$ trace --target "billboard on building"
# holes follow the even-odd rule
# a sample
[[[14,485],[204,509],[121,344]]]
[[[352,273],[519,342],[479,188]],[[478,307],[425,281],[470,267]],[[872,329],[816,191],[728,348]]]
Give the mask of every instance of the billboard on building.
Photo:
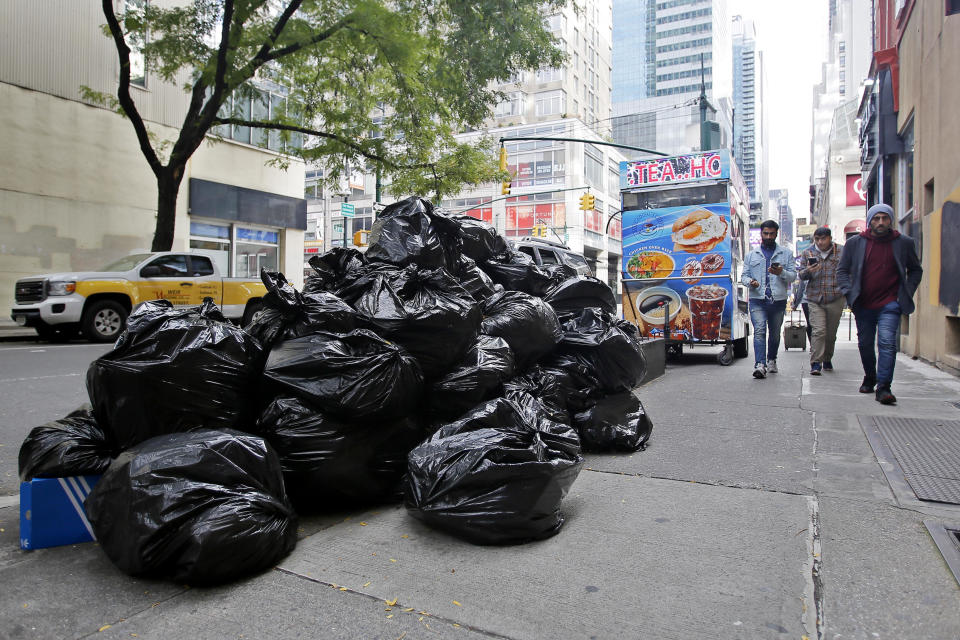
[[[620,162],[620,186],[621,190],[638,187],[730,178],[730,159],[728,150],[717,150],[664,158],[656,158],[633,161]]]
[[[846,177],[846,206],[850,207],[855,206],[866,206],[866,192],[863,185],[863,180],[861,174],[848,174]]]

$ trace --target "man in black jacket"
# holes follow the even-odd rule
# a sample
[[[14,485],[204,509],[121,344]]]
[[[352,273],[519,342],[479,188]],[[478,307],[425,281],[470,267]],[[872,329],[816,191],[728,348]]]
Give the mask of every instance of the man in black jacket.
[[[849,238],[844,247],[837,271],[838,284],[855,316],[858,332],[858,345],[865,376],[859,392],[872,393],[876,384],[876,400],[884,404],[894,404],[896,399],[891,390],[901,315],[908,315],[914,311],[913,296],[922,278],[922,270],[913,239],[893,229],[893,209],[885,204],[876,204],[867,211],[867,228],[859,235]],[[873,349],[876,341],[878,350]]]

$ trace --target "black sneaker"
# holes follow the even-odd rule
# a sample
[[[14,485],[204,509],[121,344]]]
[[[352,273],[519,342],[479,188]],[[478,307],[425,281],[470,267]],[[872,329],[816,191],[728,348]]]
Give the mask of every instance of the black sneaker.
[[[832,371],[835,369],[834,368],[831,361],[824,361],[822,365],[823,372],[824,371]]]
[[[817,362],[812,362],[810,369],[810,375],[815,375],[817,376],[821,375],[821,363]]]
[[[892,393],[889,386],[883,385],[885,386],[879,386],[876,391],[875,399],[882,404],[887,405],[891,405],[897,403],[896,397]]]
[[[874,392],[874,387],[876,383],[872,378],[865,377],[862,384],[859,389],[859,393],[865,393],[865,394]]]

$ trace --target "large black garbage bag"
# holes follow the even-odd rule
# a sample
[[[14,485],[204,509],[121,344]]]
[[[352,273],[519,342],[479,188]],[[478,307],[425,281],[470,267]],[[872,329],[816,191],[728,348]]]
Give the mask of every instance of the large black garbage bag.
[[[565,519],[559,506],[583,465],[578,437],[573,428],[544,418],[538,402],[529,396],[512,400],[498,398],[480,405],[461,419],[445,426],[410,453],[404,503],[412,515],[425,523],[477,544],[510,544],[549,537],[558,532]]]
[[[541,298],[555,282],[555,278],[546,270],[536,265],[531,257],[523,253],[510,249],[506,254],[489,259],[482,263],[482,268],[490,277],[496,283],[511,291],[521,291]]]
[[[462,254],[479,263],[497,256],[503,255],[508,252],[507,243],[491,224],[467,215],[452,215],[451,218],[460,226],[462,242]]]
[[[27,481],[36,478],[47,478],[102,474],[110,464],[112,459],[118,452],[95,420],[90,405],[84,405],[63,418],[32,429],[21,445],[18,458],[20,480]]]
[[[460,257],[455,276],[461,285],[476,301],[480,302],[505,289],[500,285],[496,284],[473,260],[465,256]]]
[[[269,405],[258,421],[258,430],[276,451],[280,459],[287,491],[299,513],[318,512],[344,506],[353,507],[358,504],[398,501],[402,498],[401,479],[406,470],[407,455],[427,434],[417,419],[410,417],[401,420],[375,419],[347,421],[332,417],[299,398],[280,396]]]
[[[501,337],[506,340],[514,352],[518,371],[523,371],[545,355],[553,351],[562,338],[563,334],[555,313],[551,307],[542,300],[531,295],[516,291],[506,291],[494,295],[484,301],[482,308],[483,318],[480,331],[486,335]]]
[[[418,406],[423,390],[423,376],[415,359],[402,348],[365,329],[359,329],[347,334],[318,333],[279,343],[270,351],[263,375],[282,393],[292,394],[314,404],[323,411],[347,420],[383,418],[397,420],[407,416]]]
[[[503,383],[513,375],[515,364],[514,355],[507,342],[501,338],[484,335],[480,335],[468,351],[463,361],[454,369],[430,385],[427,395],[427,402],[431,416],[440,419],[456,419],[482,402],[500,394]]]
[[[262,269],[261,278],[268,291],[262,298],[263,310],[243,329],[260,341],[261,345],[268,349],[276,342],[299,337],[319,331],[347,333],[356,328],[356,313],[350,306],[333,294],[325,291],[313,293],[301,293],[288,283],[283,274]]]
[[[632,392],[622,392],[600,398],[594,406],[574,415],[574,423],[579,433],[584,450],[606,452],[633,452],[643,449],[650,437],[653,425],[640,400]]]
[[[569,414],[582,411],[594,405],[597,399],[602,396],[601,384],[591,366],[585,364],[575,356],[558,352],[554,352],[542,360],[539,366],[546,373],[551,375],[559,386]]]
[[[155,437],[119,455],[85,500],[85,509],[99,545],[116,566],[130,575],[170,579],[191,584],[220,584],[273,567],[294,548],[297,538],[297,518],[285,493],[279,459],[262,438],[230,431],[201,430]]]
[[[398,344],[415,357],[427,379],[433,379],[447,372],[461,360],[479,332],[481,314],[478,302],[444,269],[422,270],[410,266],[398,272],[383,272],[371,279],[369,287],[353,304],[362,317],[378,335]]]
[[[572,357],[587,368],[599,382],[600,390],[607,394],[630,390],[638,384],[645,374],[646,364],[635,325],[621,320],[596,308],[586,308],[563,324],[564,337],[557,349],[558,353]]]
[[[616,312],[617,306],[616,299],[612,290],[607,284],[596,278],[588,276],[576,275],[551,286],[544,296],[544,300],[550,304],[559,315],[565,312],[577,312],[587,307],[601,308],[604,312],[612,314]]]
[[[515,399],[522,394],[527,394],[535,398],[542,404],[547,418],[557,422],[570,424],[570,417],[568,413],[564,387],[562,385],[562,372],[549,370],[539,365],[534,365],[527,373],[516,376],[503,384],[504,391],[503,396],[509,399]]]
[[[370,235],[370,243],[365,255],[368,260],[386,262],[399,266],[415,265],[424,269],[446,268],[452,271],[460,250],[459,226],[446,215],[434,211],[434,207],[428,200],[412,196],[389,205],[383,209],[374,223]]]
[[[323,291],[333,292],[345,282],[351,279],[355,272],[368,264],[364,254],[353,248],[336,247],[323,254],[312,256],[308,261],[314,273],[306,278],[304,289],[304,293],[315,293]]]
[[[263,350],[254,338],[225,319],[211,299],[207,298],[199,308],[176,309],[166,300],[144,302],[129,315],[126,329],[112,350],[92,363],[87,372],[87,388],[97,422],[121,450],[158,435],[185,431],[197,427],[246,429],[255,419],[253,393],[263,361]]]

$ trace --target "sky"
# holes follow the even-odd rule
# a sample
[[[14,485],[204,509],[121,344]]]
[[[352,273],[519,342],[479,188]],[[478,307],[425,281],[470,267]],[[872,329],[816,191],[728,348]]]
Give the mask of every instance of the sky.
[[[794,217],[806,217],[809,211],[809,184],[812,123],[812,103],[813,87],[821,81],[822,64],[827,58],[828,35],[828,0],[805,0],[801,2],[789,2],[785,0],[728,0],[729,16],[741,15],[746,19],[752,19],[756,25],[758,48],[763,51],[767,82],[766,96],[769,132],[769,189],[787,188]]]

